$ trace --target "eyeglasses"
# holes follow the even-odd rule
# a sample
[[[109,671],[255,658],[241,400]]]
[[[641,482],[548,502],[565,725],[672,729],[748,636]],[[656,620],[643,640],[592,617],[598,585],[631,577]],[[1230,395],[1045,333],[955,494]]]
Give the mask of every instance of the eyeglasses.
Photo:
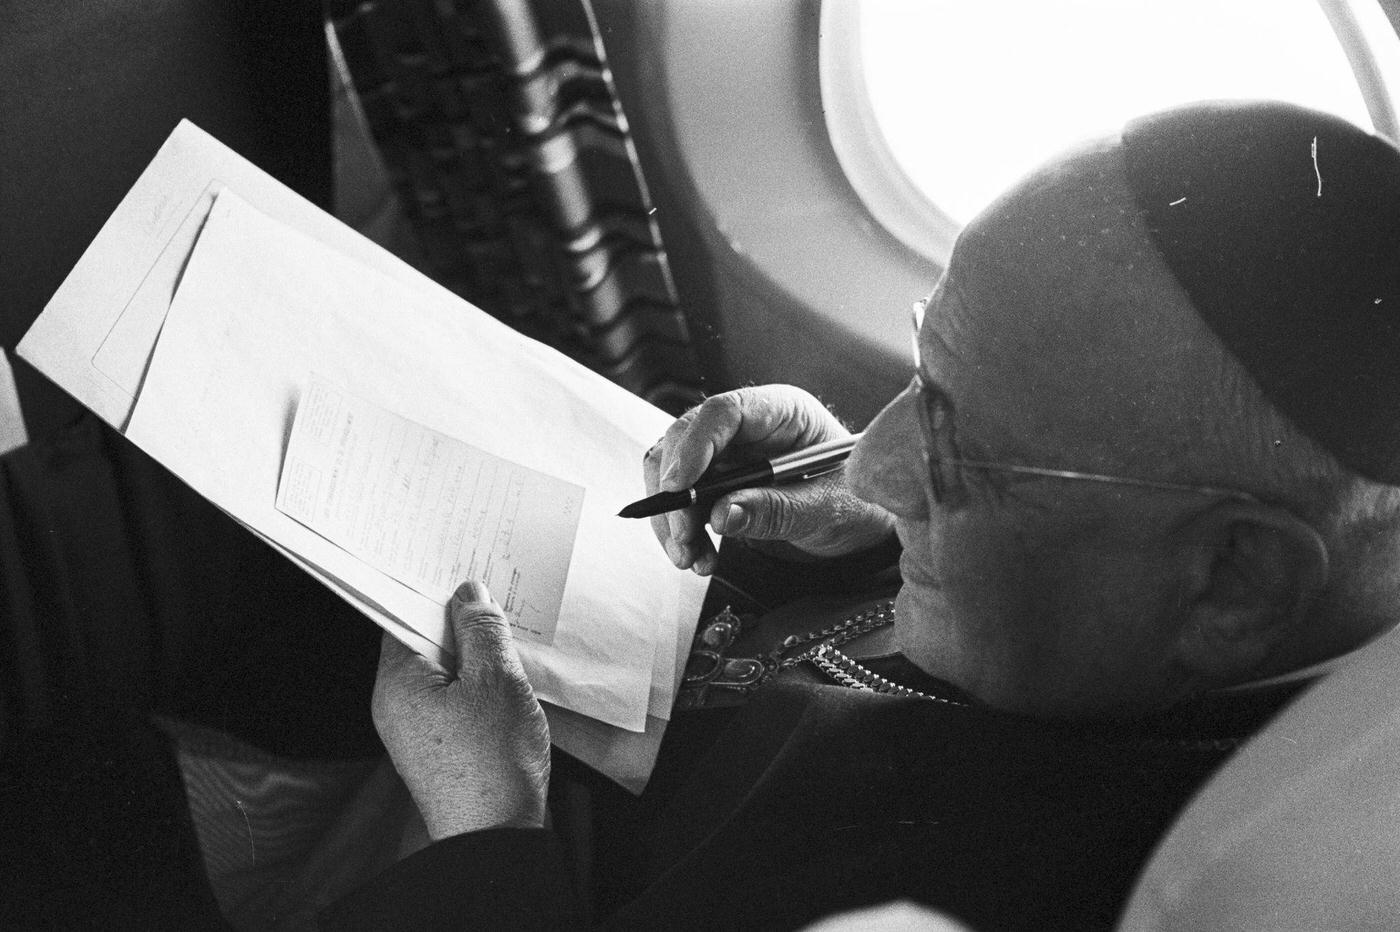
[[[914,302],[912,310],[913,324],[912,344],[915,372],[911,387],[915,390],[931,499],[934,503],[956,507],[966,501],[967,493],[962,471],[970,469],[1001,474],[1012,480],[1051,479],[1078,481],[1226,498],[1255,503],[1260,501],[1256,496],[1240,490],[1202,485],[1194,485],[978,460],[964,459],[958,456],[955,441],[956,426],[954,405],[944,392],[926,376],[921,358],[919,340],[927,299]]]

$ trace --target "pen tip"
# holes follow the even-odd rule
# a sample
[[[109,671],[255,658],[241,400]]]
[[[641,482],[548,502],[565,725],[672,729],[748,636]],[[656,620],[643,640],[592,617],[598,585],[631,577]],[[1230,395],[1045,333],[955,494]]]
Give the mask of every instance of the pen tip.
[[[648,518],[674,510],[686,507],[692,502],[691,492],[664,492],[655,494],[649,497],[627,505],[619,513],[619,517],[630,518]]]

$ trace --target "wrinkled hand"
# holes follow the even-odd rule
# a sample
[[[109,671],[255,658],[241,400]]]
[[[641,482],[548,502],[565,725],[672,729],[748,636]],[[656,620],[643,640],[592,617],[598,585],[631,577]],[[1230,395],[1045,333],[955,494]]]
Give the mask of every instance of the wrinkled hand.
[[[843,470],[803,483],[737,491],[721,497],[707,510],[697,507],[651,518],[653,530],[673,563],[705,576],[714,570],[716,552],[703,527],[707,520],[718,534],[765,542],[783,542],[810,556],[831,557],[855,552],[881,543],[893,530],[893,519],[887,512],[854,496],[846,485]],[[813,395],[792,386],[766,386],[741,389],[712,397],[681,416],[643,460],[647,494],[689,488],[712,462],[758,457],[771,458],[850,433]]]
[[[490,827],[537,827],[543,825],[550,770],[549,729],[520,663],[504,615],[482,584],[464,582],[448,607],[457,668],[451,672],[413,652],[386,632],[372,701],[373,721],[394,764],[420,810],[432,840]]]

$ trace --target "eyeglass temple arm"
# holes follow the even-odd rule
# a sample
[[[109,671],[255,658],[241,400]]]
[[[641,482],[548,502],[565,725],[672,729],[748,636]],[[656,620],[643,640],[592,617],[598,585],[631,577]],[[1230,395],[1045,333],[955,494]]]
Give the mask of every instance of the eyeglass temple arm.
[[[966,468],[1034,476],[1100,483],[1166,491],[1187,492],[1209,496],[1225,497],[1258,504],[1260,500],[1256,496],[1241,490],[1221,487],[1168,482],[1055,469],[964,459],[947,459],[946,463]]]

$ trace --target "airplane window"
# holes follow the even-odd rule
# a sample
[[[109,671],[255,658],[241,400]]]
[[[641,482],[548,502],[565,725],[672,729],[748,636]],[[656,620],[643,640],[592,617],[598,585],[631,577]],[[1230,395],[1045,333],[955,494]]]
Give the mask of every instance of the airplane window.
[[[874,213],[910,245],[943,259],[957,229],[1018,177],[1077,140],[1114,132],[1131,116],[1194,100],[1235,97],[1275,98],[1336,113],[1371,131],[1395,133],[1387,89],[1400,86],[1400,41],[1376,3],[1335,0],[1176,0],[1170,3],[1122,0],[1077,0],[1055,4],[1010,0],[830,0],[828,13],[842,18],[840,32],[830,18],[823,28],[823,85],[835,147],[847,173]],[[1340,39],[1350,29],[1359,40],[1349,54]],[[845,96],[834,108],[826,96]]]

